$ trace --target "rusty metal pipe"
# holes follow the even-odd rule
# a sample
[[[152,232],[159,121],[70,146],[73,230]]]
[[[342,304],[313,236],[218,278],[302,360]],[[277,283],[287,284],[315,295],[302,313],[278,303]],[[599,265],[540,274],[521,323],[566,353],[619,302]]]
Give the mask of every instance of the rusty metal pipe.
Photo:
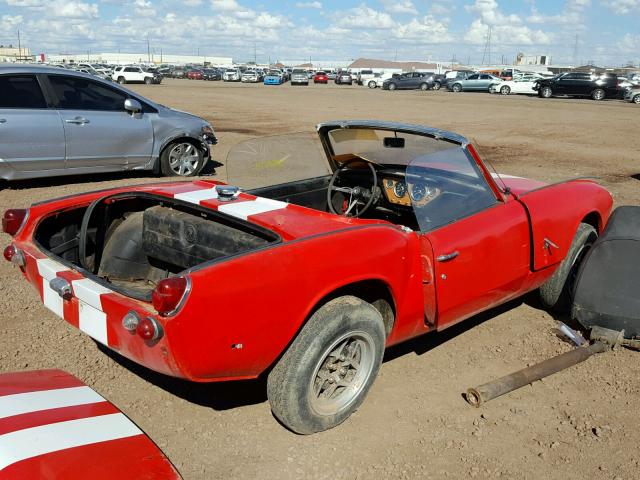
[[[469,388],[466,393],[465,397],[468,403],[476,407],[480,407],[483,403],[522,387],[584,361],[594,354],[600,353],[611,349],[611,345],[598,341],[586,347],[580,347],[521,370],[484,384],[475,388]]]

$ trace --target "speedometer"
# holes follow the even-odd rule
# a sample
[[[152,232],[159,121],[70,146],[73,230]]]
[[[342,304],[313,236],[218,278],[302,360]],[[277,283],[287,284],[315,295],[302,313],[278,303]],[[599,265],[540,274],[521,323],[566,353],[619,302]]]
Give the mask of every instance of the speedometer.
[[[401,181],[398,181],[395,185],[393,191],[395,195],[398,198],[404,198],[407,192],[407,184]]]
[[[423,184],[419,184],[417,183],[412,185],[410,191],[411,199],[416,202],[420,202],[424,199],[428,192],[427,187]]]

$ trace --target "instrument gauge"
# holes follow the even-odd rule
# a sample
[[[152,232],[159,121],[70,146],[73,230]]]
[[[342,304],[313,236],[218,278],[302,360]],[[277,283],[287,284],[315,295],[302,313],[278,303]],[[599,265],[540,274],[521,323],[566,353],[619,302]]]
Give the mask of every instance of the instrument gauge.
[[[407,192],[407,186],[405,182],[399,181],[395,184],[395,185],[393,190],[394,194],[397,198],[404,198]]]
[[[418,202],[422,201],[426,197],[428,193],[428,188],[424,184],[420,184],[416,183],[411,186],[410,194],[413,201]]]
[[[385,186],[390,189],[392,189],[394,186],[394,181],[391,179],[386,179],[385,182]]]

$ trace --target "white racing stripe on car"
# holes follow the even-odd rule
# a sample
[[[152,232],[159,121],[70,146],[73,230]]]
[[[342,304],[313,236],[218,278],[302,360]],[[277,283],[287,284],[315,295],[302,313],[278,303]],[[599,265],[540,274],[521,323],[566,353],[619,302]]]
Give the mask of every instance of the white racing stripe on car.
[[[63,300],[49,285],[49,281],[56,277],[58,272],[66,271],[70,270],[63,265],[49,258],[36,260],[39,274],[42,278],[43,302],[45,306],[58,316],[64,317],[63,306]]]
[[[26,429],[0,435],[0,471],[6,467],[20,461],[34,457],[66,449],[130,437],[143,434],[141,430],[137,427],[122,413],[112,414],[55,423]]]
[[[253,201],[246,201],[222,205],[218,206],[218,211],[228,214],[232,216],[246,220],[249,216],[268,212],[286,208],[289,204],[285,202],[264,198],[258,198]]]
[[[101,343],[108,346],[107,323],[107,317],[103,310],[101,302],[101,295],[111,293],[111,290],[89,279],[72,280],[72,284],[74,295],[79,299],[79,309],[78,313],[79,321],[79,329]]]
[[[218,193],[215,187],[211,188],[174,194],[174,198],[192,203],[199,204],[200,201],[214,199],[218,198]]]
[[[88,386],[81,386],[79,387],[74,387],[14,394],[0,397],[0,419],[22,414],[51,409],[96,403],[105,401],[105,399]]]
[[[524,177],[515,176],[511,175],[503,174],[492,173],[491,175],[495,178],[506,178],[517,179],[521,179]]]

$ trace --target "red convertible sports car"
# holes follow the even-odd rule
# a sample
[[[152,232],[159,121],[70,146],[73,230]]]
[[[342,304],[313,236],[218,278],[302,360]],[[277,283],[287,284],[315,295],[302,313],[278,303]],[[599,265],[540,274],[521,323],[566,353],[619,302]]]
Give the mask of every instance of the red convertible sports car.
[[[71,196],[4,212],[3,227],[14,239],[3,253],[37,289],[45,306],[110,349],[155,371],[199,382],[246,379],[268,374],[267,393],[275,416],[291,429],[302,434],[321,431],[340,424],[362,403],[380,368],[385,348],[431,331],[443,329],[539,287],[543,302],[552,309],[568,309],[575,272],[586,252],[608,220],[612,205],[611,194],[592,181],[583,179],[548,185],[528,179],[491,173],[467,139],[450,132],[414,125],[365,121],[337,121],[319,125],[321,167],[310,176],[304,166],[313,163],[312,146],[297,152],[284,151],[296,143],[269,136],[262,145],[253,141],[241,144],[228,164],[254,179],[280,173],[291,181],[248,191],[210,180],[127,187]]]

